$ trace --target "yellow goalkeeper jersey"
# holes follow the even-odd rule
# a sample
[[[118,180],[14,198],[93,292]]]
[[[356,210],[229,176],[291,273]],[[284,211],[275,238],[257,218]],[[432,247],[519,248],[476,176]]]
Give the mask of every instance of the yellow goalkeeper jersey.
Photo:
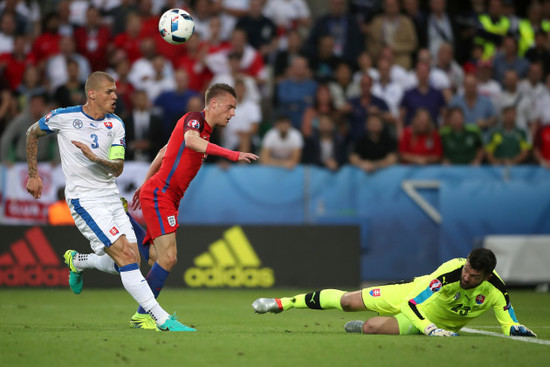
[[[465,258],[457,258],[443,264],[431,274],[419,277],[414,279],[411,291],[400,306],[400,311],[412,321],[421,332],[432,322],[439,327],[449,330],[458,331],[470,321],[479,316],[490,308],[492,308],[504,334],[509,336],[511,326],[519,324],[517,319],[504,283],[495,271],[490,279],[471,289],[465,290],[460,287],[460,282],[462,269],[466,262]]]

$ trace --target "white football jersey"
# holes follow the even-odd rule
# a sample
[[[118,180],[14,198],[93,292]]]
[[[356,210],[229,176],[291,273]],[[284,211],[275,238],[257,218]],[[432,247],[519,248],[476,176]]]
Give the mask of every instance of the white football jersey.
[[[84,113],[81,105],[65,108],[60,108],[52,111],[39,120],[40,129],[49,133],[58,132],[57,137],[61,160],[62,169],[65,177],[66,186],[65,193],[67,199],[90,198],[109,196],[114,194],[118,195],[118,189],[115,183],[115,177],[102,166],[89,160],[71,141],[77,141],[87,144],[98,157],[105,159],[109,159],[111,147],[116,146],[121,146],[125,148],[125,128],[121,119],[114,114],[108,114],[102,119],[96,120]]]

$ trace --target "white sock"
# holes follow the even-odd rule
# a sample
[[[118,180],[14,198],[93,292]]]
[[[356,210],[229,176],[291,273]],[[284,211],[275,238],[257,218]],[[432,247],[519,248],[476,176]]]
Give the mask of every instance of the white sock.
[[[117,275],[118,273],[115,267],[115,263],[110,256],[106,255],[102,255],[100,256],[93,253],[89,254],[82,254],[78,253],[73,259],[73,263],[75,267],[78,271],[82,271],[86,269],[96,269],[108,273]]]
[[[149,313],[158,325],[164,324],[170,315],[161,307],[155,298],[146,280],[143,276],[136,262],[119,268],[120,274],[123,285],[127,291],[137,302],[144,309]]]

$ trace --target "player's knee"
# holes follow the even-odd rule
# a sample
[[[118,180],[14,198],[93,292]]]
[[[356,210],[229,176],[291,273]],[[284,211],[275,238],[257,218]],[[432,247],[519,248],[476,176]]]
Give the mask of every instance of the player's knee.
[[[372,319],[366,320],[362,327],[363,334],[377,334],[379,333],[379,329],[378,324],[372,321]]]
[[[166,253],[161,256],[157,261],[161,266],[167,270],[170,270],[176,265],[177,261],[177,254],[175,253]]]
[[[137,257],[131,246],[129,243],[124,243],[120,250],[119,255],[122,261],[127,264],[135,263],[139,264],[140,260],[138,256]]]
[[[343,310],[344,311],[353,311],[358,309],[357,302],[356,292],[350,293],[352,292],[346,292],[341,298],[340,303]]]

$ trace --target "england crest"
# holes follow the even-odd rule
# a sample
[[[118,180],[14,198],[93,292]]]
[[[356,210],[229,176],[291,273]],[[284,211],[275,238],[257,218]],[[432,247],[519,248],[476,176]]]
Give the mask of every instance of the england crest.
[[[168,216],[167,219],[169,225],[173,227],[176,225],[176,221],[175,216]]]

